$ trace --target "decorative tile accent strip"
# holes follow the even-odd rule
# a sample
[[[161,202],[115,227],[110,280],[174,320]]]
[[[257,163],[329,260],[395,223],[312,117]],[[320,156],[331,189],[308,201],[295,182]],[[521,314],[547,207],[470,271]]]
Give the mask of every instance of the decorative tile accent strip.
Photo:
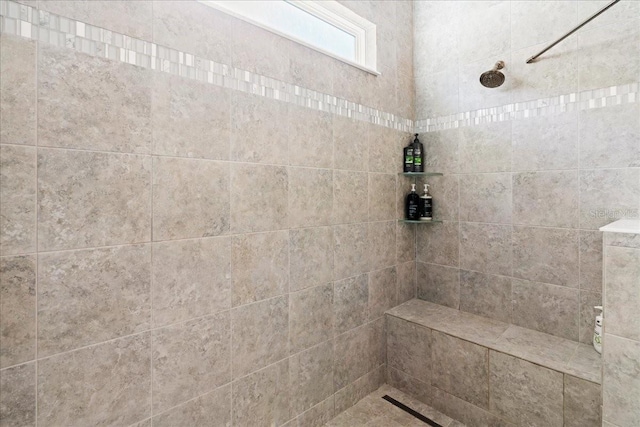
[[[90,55],[97,56],[208,83],[313,109],[372,123],[378,125],[409,132],[413,129],[413,121],[386,112],[331,95],[253,73],[190,54],[77,21],[10,1],[2,0],[0,4],[0,31],[36,40],[58,46],[65,46]]]
[[[617,86],[560,95],[553,97],[515,103],[445,116],[419,120],[415,121],[415,132],[429,132],[478,125],[486,123],[523,119],[541,116],[555,115],[567,112],[585,110],[639,102],[640,98],[639,88],[640,83],[636,82]]]
[[[407,132],[417,132],[422,133],[504,121],[559,114],[572,111],[606,107],[630,103],[640,102],[639,82],[533,100],[437,117],[414,121],[396,115],[330,95],[240,69],[173,49],[53,14],[7,0],[0,0],[0,32],[32,39],[58,46],[65,46],[93,56],[98,56],[196,80],[321,111],[327,112]]]
[[[5,33],[13,34],[28,38],[37,38],[37,31],[38,13],[34,8],[16,3],[2,0],[0,3],[0,15],[2,19],[0,22],[0,32]]]

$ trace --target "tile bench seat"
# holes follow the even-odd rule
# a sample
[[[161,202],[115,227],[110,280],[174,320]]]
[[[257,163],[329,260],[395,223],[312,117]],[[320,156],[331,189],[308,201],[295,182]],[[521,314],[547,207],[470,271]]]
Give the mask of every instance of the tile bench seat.
[[[600,426],[600,399],[601,365],[600,356],[591,346],[468,313],[420,300],[413,299],[386,312],[387,336],[387,378],[389,384],[423,401],[449,416],[472,426],[538,426],[543,427],[580,426],[585,427]]]

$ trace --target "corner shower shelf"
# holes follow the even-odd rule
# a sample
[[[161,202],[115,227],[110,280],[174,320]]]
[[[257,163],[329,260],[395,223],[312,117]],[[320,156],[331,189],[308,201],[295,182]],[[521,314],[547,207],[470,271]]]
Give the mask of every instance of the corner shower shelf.
[[[398,174],[401,175],[409,177],[428,176],[442,176],[443,174],[444,173],[432,172],[402,172]]]
[[[412,224],[424,224],[441,223],[444,221],[435,219],[427,221],[415,220],[399,219],[398,222],[400,222]]]

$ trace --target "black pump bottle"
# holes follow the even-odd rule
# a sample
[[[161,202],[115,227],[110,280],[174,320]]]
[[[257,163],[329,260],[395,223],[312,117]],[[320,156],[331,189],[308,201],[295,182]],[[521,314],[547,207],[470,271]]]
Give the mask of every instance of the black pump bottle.
[[[413,172],[424,172],[424,165],[423,161],[424,157],[423,145],[418,138],[418,134],[415,134],[415,138],[412,144],[413,148],[413,159],[414,157],[413,166]]]
[[[407,220],[420,221],[420,208],[419,210],[420,198],[416,192],[415,185],[417,184],[412,184],[411,192],[407,195],[405,203],[405,217]]]
[[[413,143],[410,141],[406,147],[404,147],[403,152],[403,171],[406,173],[410,173],[414,171],[413,168],[414,157],[413,154]]]

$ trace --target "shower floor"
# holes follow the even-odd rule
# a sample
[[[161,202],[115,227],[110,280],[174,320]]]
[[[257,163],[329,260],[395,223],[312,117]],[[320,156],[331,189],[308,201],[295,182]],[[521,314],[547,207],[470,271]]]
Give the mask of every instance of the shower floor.
[[[360,401],[352,407],[325,424],[325,427],[436,427],[464,427],[465,425],[448,417],[423,403],[388,385],[384,385]],[[417,416],[411,414],[383,398],[385,395],[415,412]],[[420,416],[426,417],[429,421],[420,419]]]

